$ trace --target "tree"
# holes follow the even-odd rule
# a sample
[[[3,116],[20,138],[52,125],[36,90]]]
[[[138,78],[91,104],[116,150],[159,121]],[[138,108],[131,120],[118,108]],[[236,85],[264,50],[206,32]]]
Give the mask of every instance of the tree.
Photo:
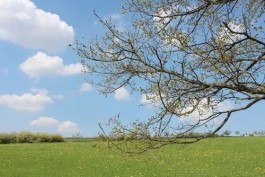
[[[231,131],[227,130],[226,129],[223,133],[224,136],[229,136],[231,133]]]
[[[238,137],[240,135],[240,131],[236,130],[238,131],[235,131],[235,133]]]
[[[245,110],[265,99],[265,32],[263,28],[265,19],[264,0],[129,0],[125,0],[122,12],[125,18],[130,18],[130,24],[122,28],[115,26],[111,19],[109,20],[102,19],[96,14],[106,31],[105,35],[101,37],[96,37],[88,43],[77,41],[73,47],[81,58],[89,81],[99,87],[100,93],[109,94],[124,86],[132,92],[140,92],[155,107],[154,116],[144,121],[134,123],[130,126],[123,125],[118,119],[113,118],[112,126],[119,134],[129,134],[137,128],[138,135],[148,134],[145,146],[141,146],[140,153],[148,149],[160,147],[169,143],[192,143],[211,136],[218,132],[234,113]],[[209,129],[209,133],[189,140],[179,140],[190,132],[205,126]],[[171,136],[164,138],[149,138],[162,136],[164,132],[170,132]]]

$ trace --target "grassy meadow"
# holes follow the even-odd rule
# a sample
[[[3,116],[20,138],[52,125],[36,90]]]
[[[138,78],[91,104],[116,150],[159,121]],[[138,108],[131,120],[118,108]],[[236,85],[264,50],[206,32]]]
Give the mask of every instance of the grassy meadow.
[[[190,145],[170,145],[149,153],[139,156],[129,157],[125,155],[117,154],[108,149],[106,142],[75,142],[53,143],[14,144],[8,144],[0,145],[0,177],[156,177],[250,177],[265,177],[265,138],[261,137],[225,137],[205,140],[198,143]]]

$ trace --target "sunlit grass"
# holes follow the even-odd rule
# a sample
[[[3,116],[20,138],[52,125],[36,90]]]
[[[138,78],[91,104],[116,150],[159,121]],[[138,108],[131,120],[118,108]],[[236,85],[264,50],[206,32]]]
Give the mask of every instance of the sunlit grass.
[[[20,144],[0,145],[0,155],[1,159],[0,166],[0,176],[7,177],[101,177],[141,177],[158,176],[156,177],[168,176],[166,177],[185,176],[190,177],[194,176],[203,177],[223,177],[227,176],[240,177],[248,176],[259,177],[265,176],[265,138],[253,137],[246,137],[234,138],[230,137],[226,138],[208,139],[192,145],[170,145],[156,151],[139,156],[131,157],[114,153],[108,149],[106,142],[72,142],[49,144]]]

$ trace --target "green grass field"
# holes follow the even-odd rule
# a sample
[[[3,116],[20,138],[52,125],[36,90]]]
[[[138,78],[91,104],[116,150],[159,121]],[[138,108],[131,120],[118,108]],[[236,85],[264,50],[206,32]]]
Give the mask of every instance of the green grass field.
[[[257,137],[230,137],[228,138],[220,138],[204,140],[196,144],[188,145],[171,145],[150,153],[139,156],[129,157],[114,153],[107,148],[106,142],[72,142],[43,144],[39,143],[29,144],[18,144],[0,145],[0,155],[1,159],[0,166],[0,177],[142,177],[149,177],[153,176],[162,177],[225,177],[265,177],[265,138]]]

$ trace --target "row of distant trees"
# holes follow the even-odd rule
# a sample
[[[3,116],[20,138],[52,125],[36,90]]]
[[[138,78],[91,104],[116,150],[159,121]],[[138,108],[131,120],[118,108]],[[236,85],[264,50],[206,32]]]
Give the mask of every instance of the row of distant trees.
[[[254,131],[251,133],[241,133],[240,131],[236,130],[234,133],[234,135],[239,136],[265,136],[265,130],[258,130]],[[222,132],[219,133],[221,134],[216,133],[215,136],[229,136],[233,134],[233,132],[227,129]]]
[[[242,133],[239,131],[235,131],[235,135],[240,136],[265,136],[265,130],[255,130],[257,131],[253,131],[253,132],[248,134],[246,133]],[[226,130],[222,133],[225,135],[229,135],[228,136],[232,133],[228,130]]]
[[[159,135],[152,135],[154,136],[148,135],[142,136],[141,134],[137,134],[135,131],[134,133],[126,134],[123,135],[123,137],[120,133],[119,135],[114,133],[107,136],[100,134],[99,135],[97,138],[101,140],[132,140],[151,139],[165,139],[172,136],[174,136],[169,133],[165,133],[164,135],[157,136]],[[233,133],[232,131],[226,129],[222,132],[218,133],[215,133],[213,137],[219,137],[230,136],[233,134],[237,136],[265,136],[265,130],[262,130],[254,131],[251,133],[242,133],[239,131],[238,130]],[[207,132],[198,133],[200,132],[189,132],[178,137],[181,138],[195,138],[203,136],[207,136],[209,133],[210,132],[205,133]]]

